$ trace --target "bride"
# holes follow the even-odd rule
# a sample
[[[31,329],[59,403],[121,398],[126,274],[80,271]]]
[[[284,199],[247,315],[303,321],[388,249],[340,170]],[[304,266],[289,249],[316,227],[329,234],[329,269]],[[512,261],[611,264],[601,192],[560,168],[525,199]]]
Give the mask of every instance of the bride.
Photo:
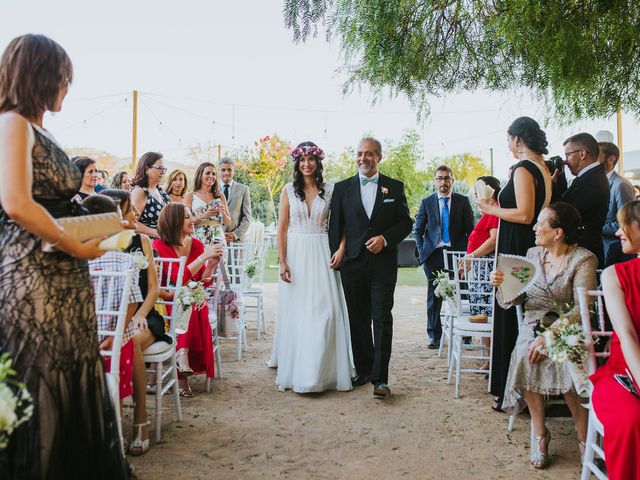
[[[278,236],[278,251],[280,262],[280,275],[277,320],[272,352],[268,365],[278,369],[276,383],[281,391],[289,389],[299,393],[321,392],[327,390],[352,390],[353,365],[347,309],[338,272],[332,269],[339,266],[344,255],[344,241],[337,252],[331,257],[328,241],[328,221],[333,185],[324,183],[322,174],[324,151],[311,142],[303,142],[290,153],[294,161],[294,181],[285,185],[280,198]]]

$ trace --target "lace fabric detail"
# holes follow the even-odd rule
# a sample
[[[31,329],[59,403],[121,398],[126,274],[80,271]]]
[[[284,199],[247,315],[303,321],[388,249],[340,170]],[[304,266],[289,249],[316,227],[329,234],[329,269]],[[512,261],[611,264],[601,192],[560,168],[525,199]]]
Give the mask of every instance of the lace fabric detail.
[[[334,185],[329,183],[325,183],[324,188],[324,199],[319,195],[313,200],[310,210],[307,206],[306,202],[296,196],[294,190],[292,183],[288,183],[284,187],[287,193],[289,202],[289,232],[294,233],[309,233],[313,234],[320,233],[326,233],[328,230],[328,223],[331,200]]]
[[[34,401],[34,415],[14,432],[8,447],[0,452],[0,478],[126,478],[113,408],[109,398],[102,363],[98,353],[94,295],[89,276],[87,262],[60,252],[44,253],[40,247],[41,240],[14,222],[0,209],[0,353],[9,352],[19,380],[25,383]],[[35,126],[35,142],[32,152],[32,197],[55,217],[64,216],[71,211],[71,198],[77,193],[81,179],[81,173],[58,145]],[[78,455],[79,448],[84,450],[82,455]]]

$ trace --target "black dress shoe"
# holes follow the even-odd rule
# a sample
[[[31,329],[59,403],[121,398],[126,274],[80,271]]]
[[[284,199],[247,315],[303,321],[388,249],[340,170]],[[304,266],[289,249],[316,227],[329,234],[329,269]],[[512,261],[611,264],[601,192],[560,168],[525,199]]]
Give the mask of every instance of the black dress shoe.
[[[370,375],[357,375],[351,379],[352,385],[353,387],[365,385],[371,381],[371,379]]]
[[[438,349],[440,346],[440,340],[430,339],[429,343],[428,344],[428,349]]]

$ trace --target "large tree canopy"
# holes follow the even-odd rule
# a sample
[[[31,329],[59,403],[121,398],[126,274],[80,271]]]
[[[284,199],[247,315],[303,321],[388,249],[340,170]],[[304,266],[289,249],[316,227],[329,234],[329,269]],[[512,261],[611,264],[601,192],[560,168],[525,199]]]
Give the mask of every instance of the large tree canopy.
[[[640,9],[634,0],[318,0],[284,0],[285,22],[298,42],[318,33],[318,26],[325,27],[328,39],[336,37],[340,40],[348,76],[346,90],[358,84],[368,84],[379,96],[386,87],[393,93],[405,93],[424,113],[428,112],[428,98],[462,90],[528,88],[540,95],[556,118],[563,121],[610,116],[618,107],[640,118]]]

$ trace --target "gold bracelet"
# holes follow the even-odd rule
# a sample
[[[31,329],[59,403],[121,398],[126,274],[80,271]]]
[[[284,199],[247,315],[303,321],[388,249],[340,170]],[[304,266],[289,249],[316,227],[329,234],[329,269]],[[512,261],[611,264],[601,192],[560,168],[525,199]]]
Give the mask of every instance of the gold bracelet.
[[[57,247],[61,242],[62,241],[65,234],[65,232],[64,228],[60,227],[60,236],[57,240],[56,242],[51,244],[52,247]]]

